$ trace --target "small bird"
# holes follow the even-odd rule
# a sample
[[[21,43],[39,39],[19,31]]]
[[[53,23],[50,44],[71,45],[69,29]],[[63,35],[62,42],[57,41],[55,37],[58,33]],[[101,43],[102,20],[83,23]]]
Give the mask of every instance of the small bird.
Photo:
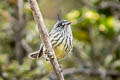
[[[70,26],[71,22],[68,21],[63,19],[58,18],[58,20],[49,34],[50,40],[54,50],[56,57],[58,60],[63,59],[66,55],[70,53],[73,47],[73,37],[71,29],[71,24]],[[44,45],[43,42],[40,46],[40,49],[39,50],[29,54],[29,56],[28,54],[29,58],[35,59],[39,59],[41,56],[46,54],[47,50]]]

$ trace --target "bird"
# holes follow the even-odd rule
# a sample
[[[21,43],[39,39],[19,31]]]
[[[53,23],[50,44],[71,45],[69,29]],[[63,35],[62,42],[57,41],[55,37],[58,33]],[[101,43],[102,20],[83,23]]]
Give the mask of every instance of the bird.
[[[64,19],[62,19],[58,18],[56,23],[53,27],[51,31],[49,33],[49,38],[55,53],[57,59],[59,60],[65,58],[65,56],[69,54],[69,52],[70,54],[73,48],[73,37],[71,27],[71,22]],[[33,59],[37,59],[42,58],[40,57],[44,55],[47,61],[48,57],[46,54],[47,54],[47,49],[46,49],[44,44],[43,43],[40,45],[40,49],[36,51],[29,54],[28,57]]]

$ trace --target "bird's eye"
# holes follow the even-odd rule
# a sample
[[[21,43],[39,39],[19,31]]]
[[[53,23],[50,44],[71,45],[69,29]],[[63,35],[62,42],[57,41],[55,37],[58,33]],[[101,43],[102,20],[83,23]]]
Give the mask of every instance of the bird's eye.
[[[59,27],[62,26],[62,23],[59,23],[58,25]]]

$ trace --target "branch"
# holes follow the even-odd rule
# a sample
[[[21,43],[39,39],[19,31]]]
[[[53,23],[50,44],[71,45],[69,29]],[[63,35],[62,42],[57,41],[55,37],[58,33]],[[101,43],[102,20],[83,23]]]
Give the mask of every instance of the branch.
[[[18,0],[18,15],[19,23],[22,24],[23,18],[23,9],[22,11],[23,7],[23,0]]]
[[[103,75],[113,77],[120,77],[120,72],[108,70],[102,70],[92,69],[86,68],[88,69],[84,68],[86,69],[81,68],[77,69],[78,68],[68,68],[70,69],[65,69],[63,74],[66,75],[78,74],[82,74],[96,76],[102,76]]]
[[[29,53],[33,51],[31,47],[27,44],[27,42],[23,39],[22,41],[21,39],[21,44],[24,49]]]
[[[43,19],[42,15],[40,11],[37,3],[36,0],[28,0],[31,8],[32,10],[33,16],[38,26],[38,27],[40,34],[41,37],[45,46],[48,51],[48,54],[46,55],[53,55],[53,59],[50,59],[52,58],[48,56],[49,58],[55,73],[56,73],[56,76],[57,80],[64,80],[63,74],[61,73],[59,65],[56,57],[54,53],[54,51],[50,42],[47,30]]]
[[[16,17],[14,17],[7,11],[5,11],[1,10],[0,12],[2,16],[9,20],[10,22],[15,23],[18,21],[14,18]]]

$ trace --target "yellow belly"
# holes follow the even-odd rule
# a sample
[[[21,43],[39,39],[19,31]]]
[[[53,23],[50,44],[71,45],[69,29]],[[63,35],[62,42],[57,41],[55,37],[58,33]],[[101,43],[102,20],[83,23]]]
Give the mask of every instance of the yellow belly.
[[[57,59],[61,59],[64,58],[67,53],[64,49],[64,45],[62,44],[61,43],[58,47],[54,48],[55,54],[57,58]]]

